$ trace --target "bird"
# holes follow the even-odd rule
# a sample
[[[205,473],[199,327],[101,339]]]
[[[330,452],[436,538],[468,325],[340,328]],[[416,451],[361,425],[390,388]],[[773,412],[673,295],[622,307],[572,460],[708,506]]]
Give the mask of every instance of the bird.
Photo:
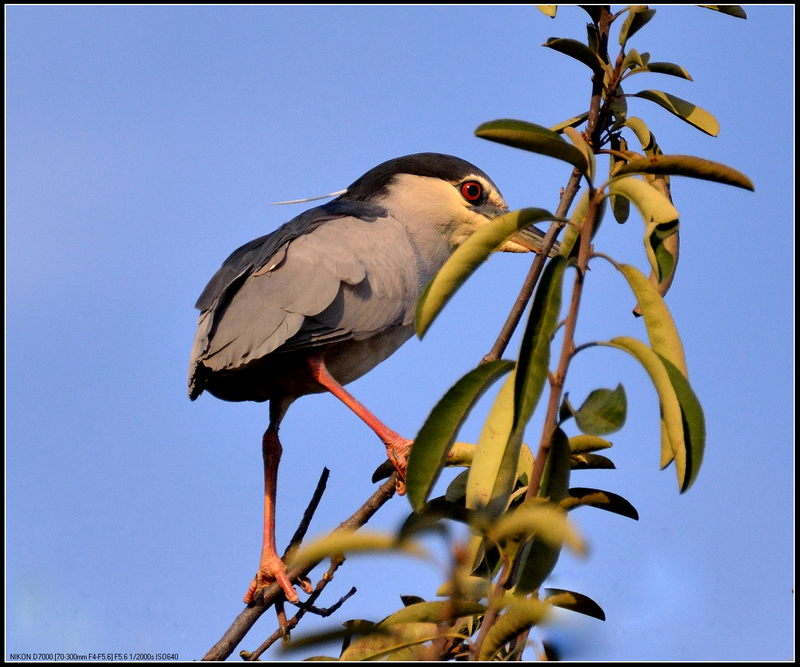
[[[264,524],[261,560],[243,601],[251,604],[261,589],[277,581],[289,602],[298,602],[298,595],[277,552],[275,541],[275,503],[278,467],[283,449],[277,431],[291,403],[305,395],[327,391],[342,401],[376,433],[399,475],[398,489],[402,494],[408,454],[412,443],[385,425],[344,388],[398,350],[413,335],[415,306],[423,290],[459,245],[491,220],[510,211],[501,193],[486,173],[465,159],[438,153],[418,153],[388,160],[368,171],[328,203],[309,209],[270,233],[243,245],[230,255],[204,288],[195,306],[200,312],[189,368],[189,396],[193,401],[205,391],[224,401],[269,401],[269,423],[261,441],[264,470]],[[543,233],[532,226],[508,240],[499,250],[510,252],[538,251]],[[306,593],[312,592],[308,580],[297,580]]]

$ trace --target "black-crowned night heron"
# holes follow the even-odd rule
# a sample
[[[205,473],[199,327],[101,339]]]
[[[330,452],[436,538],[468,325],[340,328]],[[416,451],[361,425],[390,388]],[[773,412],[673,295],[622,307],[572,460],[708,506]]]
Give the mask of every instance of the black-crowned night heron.
[[[244,599],[249,604],[259,589],[277,580],[290,601],[298,599],[275,547],[274,526],[277,471],[282,450],[277,428],[291,403],[298,397],[327,390],[345,403],[379,436],[402,480],[411,441],[390,430],[343,388],[383,361],[413,335],[415,305],[422,291],[453,252],[473,232],[509,209],[496,186],[484,172],[460,158],[434,153],[421,153],[390,160],[365,173],[335,200],[301,214],[272,233],[249,242],[231,254],[210,281],[196,303],[200,315],[189,369],[189,396],[194,400],[205,390],[226,401],[270,401],[270,422],[262,440],[265,486],[265,515],[262,554],[258,571]],[[520,252],[532,247],[520,236],[500,249]],[[309,582],[298,583],[310,593]]]

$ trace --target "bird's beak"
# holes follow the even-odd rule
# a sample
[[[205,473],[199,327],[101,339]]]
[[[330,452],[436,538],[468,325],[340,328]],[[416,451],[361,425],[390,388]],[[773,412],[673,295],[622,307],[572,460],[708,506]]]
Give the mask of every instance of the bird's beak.
[[[498,248],[498,251],[505,252],[537,252],[541,249],[543,240],[545,233],[535,227],[532,226],[520,231]],[[480,213],[490,218],[498,217],[509,213],[509,208],[505,205],[490,204],[487,202],[480,207]],[[552,257],[558,254],[560,250],[560,244],[556,242],[550,250],[549,256]]]
[[[520,231],[500,247],[498,251],[507,252],[537,252],[542,249],[542,244],[545,234],[544,232],[532,226]],[[548,255],[552,258],[560,252],[560,243],[555,242]]]

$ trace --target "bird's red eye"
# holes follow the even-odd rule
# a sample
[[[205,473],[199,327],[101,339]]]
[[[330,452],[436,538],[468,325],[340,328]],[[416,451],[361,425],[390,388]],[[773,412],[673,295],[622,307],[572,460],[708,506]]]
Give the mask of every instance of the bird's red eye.
[[[475,202],[480,198],[483,192],[481,184],[475,181],[466,181],[461,186],[461,194],[468,202]]]

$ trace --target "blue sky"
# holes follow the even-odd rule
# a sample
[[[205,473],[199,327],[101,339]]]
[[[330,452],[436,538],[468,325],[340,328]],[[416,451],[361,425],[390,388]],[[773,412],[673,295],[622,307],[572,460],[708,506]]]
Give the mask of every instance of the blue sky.
[[[186,398],[186,370],[197,317],[192,304],[229,252],[300,213],[305,206],[268,207],[268,203],[333,192],[386,159],[423,150],[454,154],[476,163],[494,179],[512,208],[539,206],[553,210],[570,169],[561,163],[476,139],[473,130],[484,121],[510,116],[550,126],[587,109],[587,68],[540,45],[550,36],[584,37],[584,12],[566,6],[553,21],[531,7],[14,7],[6,7],[6,647],[11,652],[171,652],[186,660],[201,657],[239,612],[260,552],[261,490],[260,438],[268,419],[266,405]],[[629,422],[613,439],[616,471],[574,473],[573,486],[596,486],[623,495],[639,509],[639,523],[588,508],[571,514],[592,547],[588,559],[562,558],[550,584],[588,594],[606,610],[606,623],[564,612],[543,634],[562,646],[564,657],[606,660],[785,660],[794,657],[794,69],[794,8],[758,6],[745,22],[695,7],[664,7],[629,45],[687,68],[695,83],[657,75],[636,76],[625,89],[658,88],[690,100],[716,115],[722,128],[718,138],[707,137],[647,101],[630,100],[631,113],[644,117],[666,153],[690,153],[727,163],[752,177],[755,194],[703,181],[673,180],[673,195],[683,223],[679,274],[667,301],[683,337],[692,383],[705,409],[709,437],[703,469],[693,489],[679,496],[673,469],[658,471],[658,410],[654,392],[641,369],[622,353],[594,348],[577,357],[567,384],[574,404],[595,387],[626,385]],[[492,257],[450,305],[422,343],[414,340],[350,389],[395,430],[412,438],[436,400],[488,351],[530,263],[526,255]],[[286,544],[325,465],[331,469],[330,485],[310,532],[323,533],[351,514],[371,492],[370,476],[384,454],[373,434],[330,395],[298,400],[284,421],[278,504],[278,543]],[[330,605],[353,585],[360,590],[333,619],[304,623],[306,630],[357,618],[380,619],[400,606],[400,593],[433,598],[446,566],[398,558],[360,558],[348,560],[319,604]],[[630,317],[631,297],[615,271],[600,261],[592,266],[577,341],[644,334],[642,323]],[[595,247],[645,270],[641,222],[633,216],[625,226],[606,220]],[[373,527],[394,530],[410,509],[397,497],[376,516]],[[474,442],[492,399],[487,396],[459,437]],[[275,627],[268,614],[239,648],[253,650]]]

